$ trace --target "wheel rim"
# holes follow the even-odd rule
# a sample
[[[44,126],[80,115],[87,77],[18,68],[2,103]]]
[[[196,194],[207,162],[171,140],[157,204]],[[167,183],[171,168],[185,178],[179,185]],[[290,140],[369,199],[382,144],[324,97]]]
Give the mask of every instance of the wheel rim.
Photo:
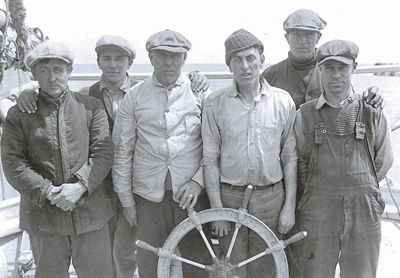
[[[165,277],[169,278],[171,275],[170,270],[171,260],[175,249],[182,238],[190,231],[203,224],[216,221],[227,221],[239,223],[257,233],[265,242],[269,248],[274,250],[271,254],[274,258],[276,269],[276,278],[288,278],[288,266],[286,257],[281,244],[279,240],[269,227],[260,220],[244,211],[226,208],[219,208],[217,209],[210,209],[195,213],[175,227],[166,240],[162,248],[163,255],[159,257],[158,266],[158,277]],[[210,273],[210,277],[219,277],[213,275],[216,273]],[[235,276],[218,276],[221,277],[237,277]]]

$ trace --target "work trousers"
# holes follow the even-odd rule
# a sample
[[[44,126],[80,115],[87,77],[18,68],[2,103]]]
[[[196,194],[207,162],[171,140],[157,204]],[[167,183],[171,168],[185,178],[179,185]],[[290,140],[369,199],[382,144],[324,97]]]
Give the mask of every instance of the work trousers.
[[[162,247],[166,239],[175,226],[188,217],[187,210],[180,207],[173,199],[172,190],[166,190],[163,201],[159,203],[152,202],[135,194],[135,200],[137,205],[138,221],[137,239],[148,243],[155,247]],[[183,238],[178,245],[182,257],[202,264],[211,265],[212,261],[211,256],[201,236],[197,230],[193,229],[187,234]],[[147,278],[157,278],[157,273],[158,257],[152,252],[139,248],[137,249],[137,262],[139,269],[139,276]],[[188,278],[204,278],[209,274],[204,270],[182,262],[183,277]],[[194,209],[198,212],[210,208],[209,201],[205,193],[200,195]],[[210,223],[202,224],[205,233],[210,243],[211,232]]]
[[[130,225],[124,216],[122,210],[119,210],[117,217],[117,222],[114,235],[113,248],[113,256],[116,267],[117,277],[120,278],[132,278],[136,269],[136,256],[135,252],[137,248],[135,244],[137,227],[135,226],[130,226]]]
[[[107,224],[99,230],[76,235],[65,236],[57,234],[38,236],[37,235],[29,234],[30,241],[36,266],[35,278],[69,278],[69,268],[72,258],[72,263],[79,278],[108,278],[112,277],[111,251],[109,233]]]
[[[285,200],[285,194],[282,182],[278,182],[275,186],[265,190],[254,191],[251,196],[248,207],[248,213],[256,217],[268,226],[275,234],[279,239],[283,236],[278,232],[279,216]],[[239,230],[231,256],[231,263],[234,264],[240,263],[254,255],[258,254],[267,249],[267,245],[263,239],[254,231],[244,226],[242,226]],[[275,261],[272,255],[266,255],[247,265],[243,266],[236,271],[236,275],[241,278],[258,278],[275,277],[276,273]],[[234,190],[227,188],[221,187],[221,197],[224,208],[238,209],[242,206],[244,197],[244,192]],[[230,244],[235,227],[235,223],[231,222],[231,231],[229,235],[218,238],[220,244],[225,255]]]

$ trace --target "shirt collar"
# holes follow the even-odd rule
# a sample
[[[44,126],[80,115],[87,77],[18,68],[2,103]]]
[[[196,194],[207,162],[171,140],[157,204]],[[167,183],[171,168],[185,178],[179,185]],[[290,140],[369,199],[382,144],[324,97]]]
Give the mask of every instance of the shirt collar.
[[[120,88],[120,90],[126,93],[128,92],[131,86],[130,85],[130,79],[128,73],[126,73],[126,77],[124,82],[122,84]],[[109,89],[109,88],[104,79],[104,77],[102,74],[100,81],[100,90],[101,92],[104,88]]]
[[[261,95],[265,95],[269,91],[271,86],[268,83],[264,77],[260,75],[259,79],[260,85],[261,83],[260,93]],[[233,90],[229,92],[229,97],[239,97],[238,86],[237,82],[234,79],[233,81]]]
[[[340,107],[344,107],[355,100],[356,99],[356,95],[353,90],[352,88],[349,95],[346,99],[342,100]],[[318,110],[320,109],[326,104],[330,106],[331,106],[328,102],[325,97],[325,89],[319,98],[316,105],[316,109]]]

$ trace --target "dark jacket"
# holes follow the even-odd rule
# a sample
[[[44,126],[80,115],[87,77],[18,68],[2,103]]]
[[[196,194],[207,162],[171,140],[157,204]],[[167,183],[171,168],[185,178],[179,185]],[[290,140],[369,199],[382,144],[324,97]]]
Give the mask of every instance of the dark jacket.
[[[103,181],[110,170],[113,162],[113,144],[110,136],[107,118],[103,105],[99,100],[68,91],[63,97],[57,100],[51,100],[44,93],[39,92],[38,111],[32,115],[20,112],[15,106],[11,108],[6,119],[1,143],[3,167],[7,179],[13,187],[21,193],[20,222],[20,227],[30,233],[41,235],[48,234],[60,234],[67,235],[84,233],[102,228],[113,214],[108,200],[105,195]],[[50,185],[59,186],[64,183],[73,183],[79,180],[85,184],[87,190],[77,203],[73,211],[66,212],[53,205],[45,198]]]
[[[306,102],[319,97],[323,89],[322,88],[321,78],[318,69],[314,66],[310,69],[309,76],[309,81],[306,87],[296,71],[296,70],[290,62],[289,58],[285,60],[266,69],[262,74],[262,75],[267,81],[271,86],[277,87],[282,89],[288,92],[292,97],[295,103],[297,110],[300,106],[300,105]]]

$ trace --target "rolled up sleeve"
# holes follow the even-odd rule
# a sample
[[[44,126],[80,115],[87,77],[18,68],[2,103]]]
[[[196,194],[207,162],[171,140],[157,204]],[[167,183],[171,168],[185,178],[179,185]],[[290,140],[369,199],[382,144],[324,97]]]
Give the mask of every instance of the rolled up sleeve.
[[[220,132],[218,128],[213,109],[211,103],[208,99],[203,107],[202,116],[202,128],[203,150],[203,166],[219,166],[220,150],[221,152],[220,145],[221,139]]]

